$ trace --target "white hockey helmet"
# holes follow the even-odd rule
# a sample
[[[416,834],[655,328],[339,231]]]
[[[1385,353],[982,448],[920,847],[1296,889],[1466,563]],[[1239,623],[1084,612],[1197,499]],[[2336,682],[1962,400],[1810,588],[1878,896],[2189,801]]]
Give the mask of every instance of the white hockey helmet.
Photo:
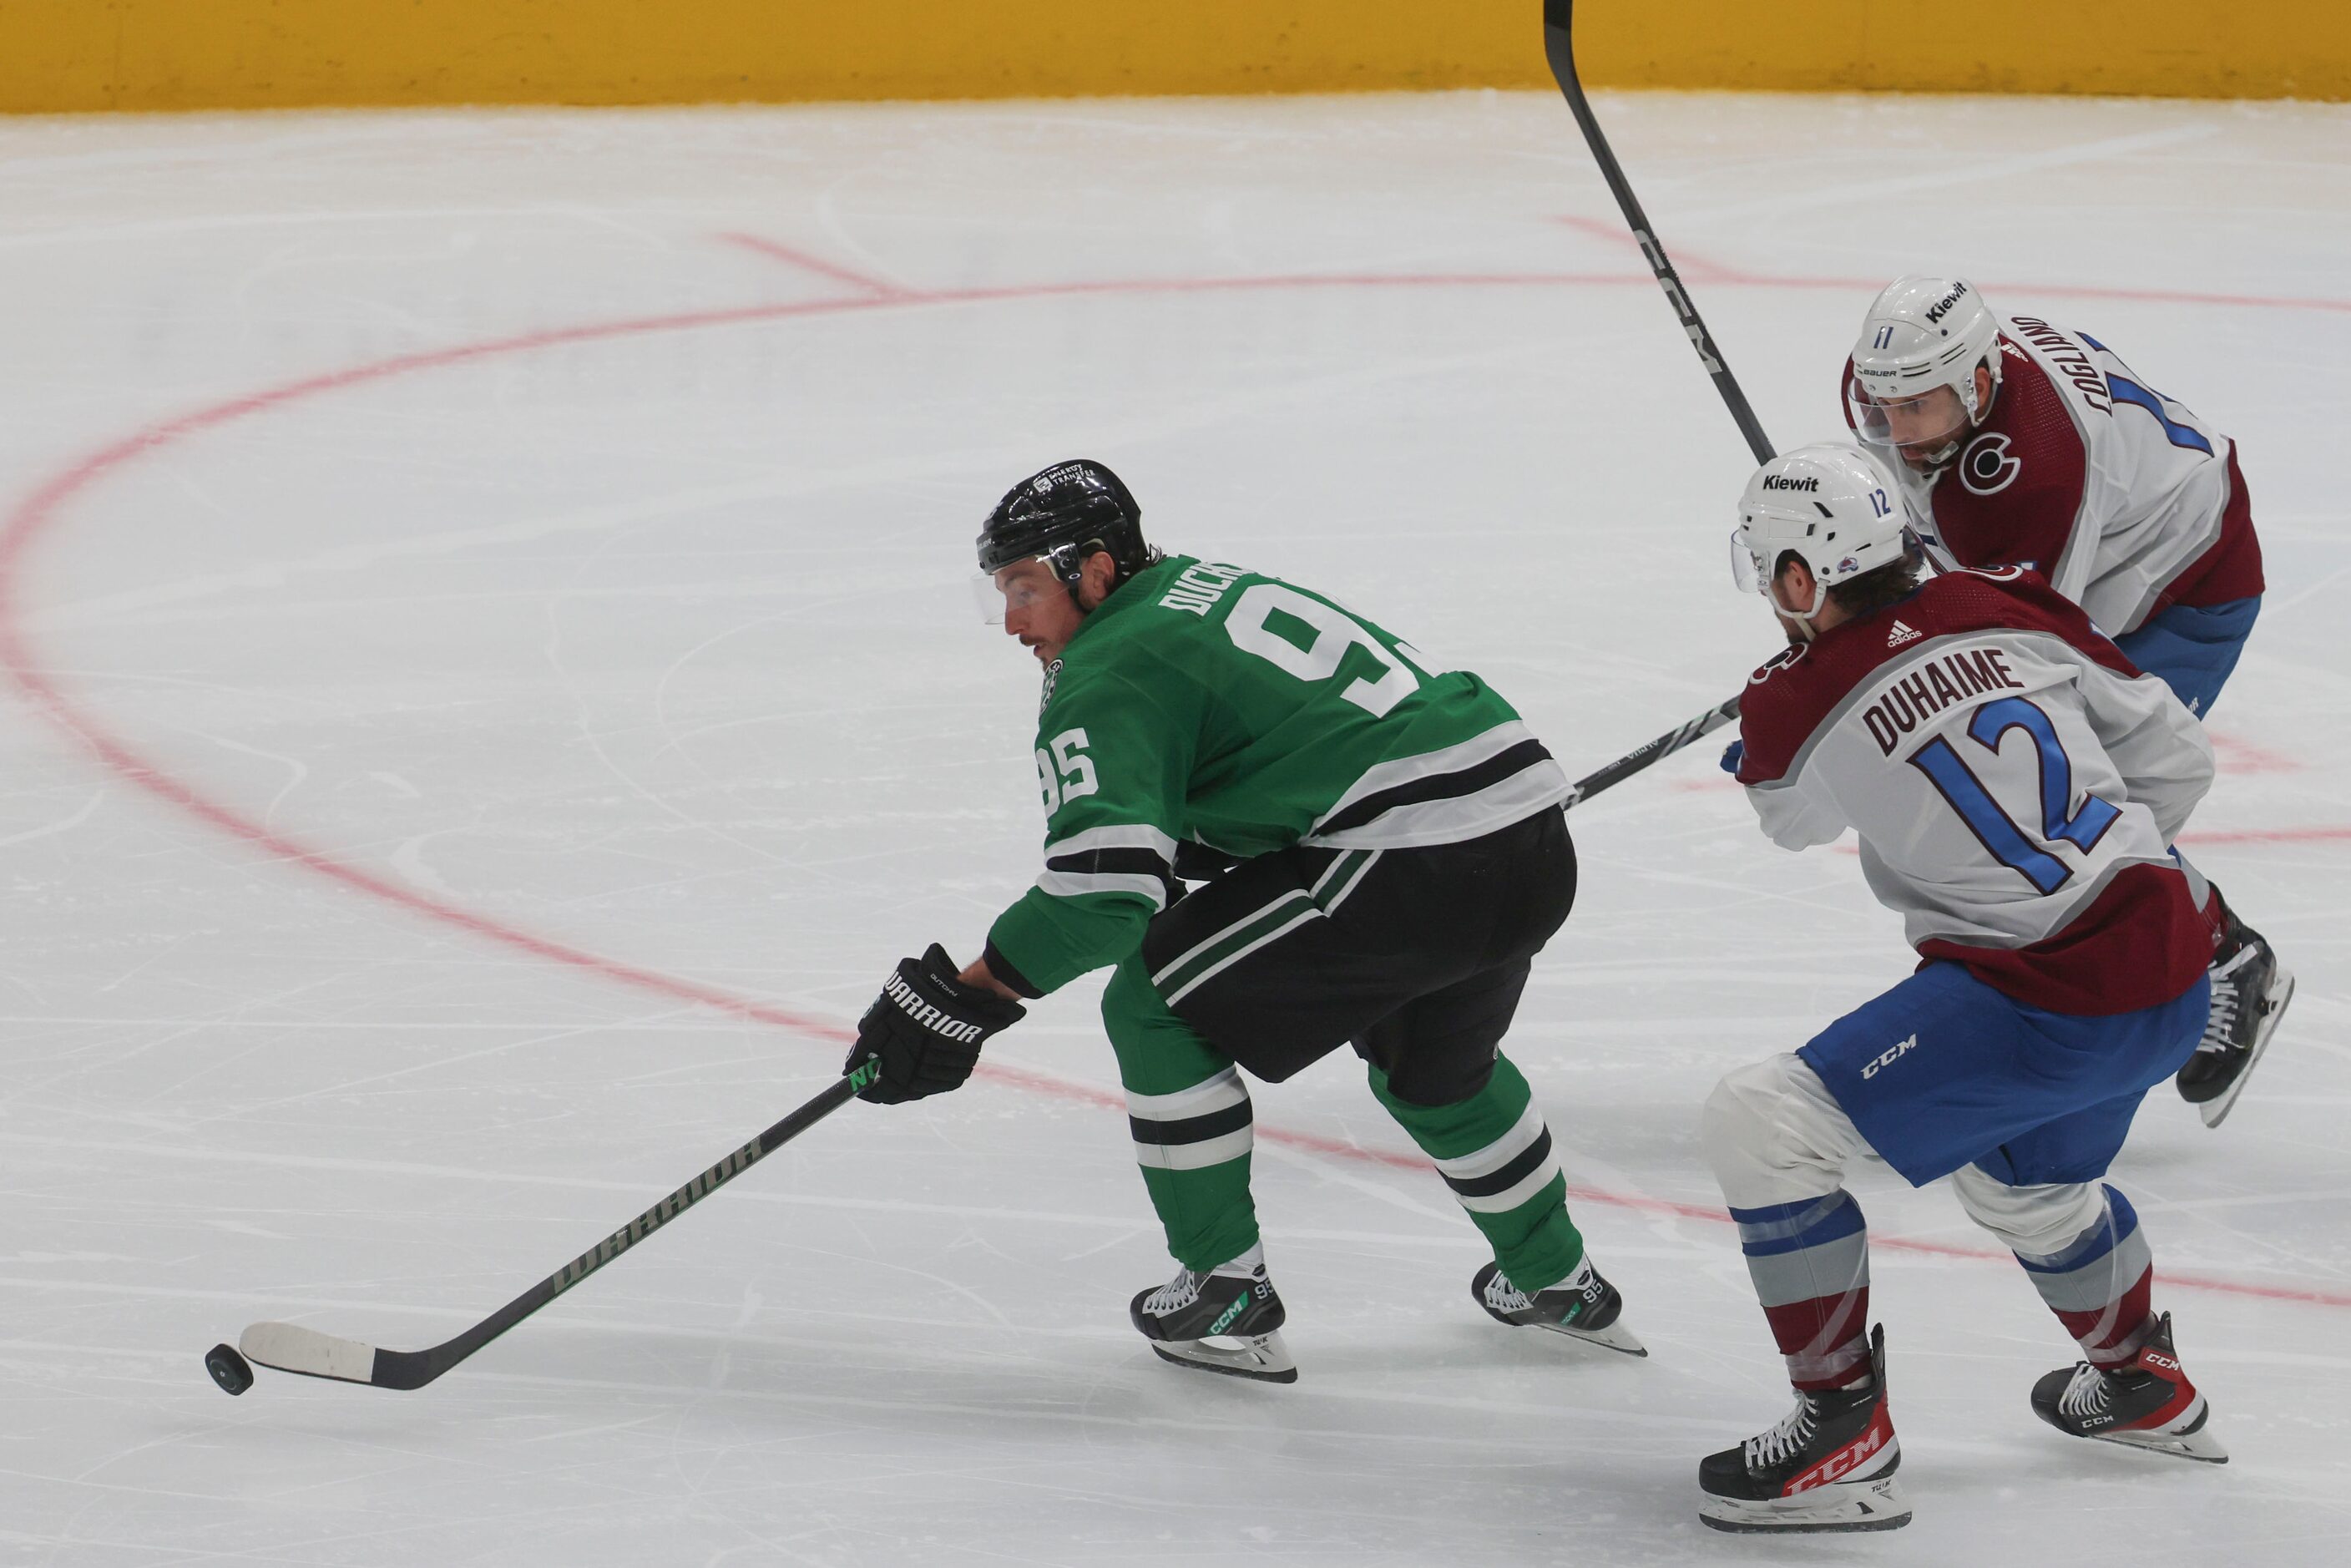
[[[1740,501],[1739,522],[1731,539],[1734,579],[1740,590],[1770,596],[1782,556],[1792,551],[1803,560],[1817,584],[1811,607],[1799,610],[1773,604],[1796,619],[1810,622],[1820,611],[1832,586],[1905,559],[1912,548],[1907,505],[1895,480],[1875,455],[1850,444],[1823,443],[1794,449],[1762,465],[1750,478]]]
[[[1964,279],[1909,275],[1894,281],[1874,299],[1852,353],[1853,371],[1845,391],[1855,430],[1866,444],[1895,451],[1914,466],[1931,470],[1949,462],[1958,451],[1961,437],[1989,413],[1992,395],[1978,396],[1976,370],[1988,367],[1993,394],[2000,382],[1999,321],[1972,285]],[[1897,430],[1888,406],[1929,410],[1933,392],[1946,386],[1957,395],[1959,407],[1948,428]]]

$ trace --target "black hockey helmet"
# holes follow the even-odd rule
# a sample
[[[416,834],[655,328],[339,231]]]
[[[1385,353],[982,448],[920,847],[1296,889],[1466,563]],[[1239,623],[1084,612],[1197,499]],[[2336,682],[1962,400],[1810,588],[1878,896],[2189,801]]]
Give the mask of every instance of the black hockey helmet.
[[[1124,485],[1107,466],[1091,460],[1075,459],[1058,463],[1028,477],[1007,493],[988,516],[977,540],[979,570],[987,577],[1019,560],[1041,557],[1074,594],[1085,559],[1097,551],[1108,552],[1116,563],[1122,582],[1158,559],[1142,537],[1140,507]]]

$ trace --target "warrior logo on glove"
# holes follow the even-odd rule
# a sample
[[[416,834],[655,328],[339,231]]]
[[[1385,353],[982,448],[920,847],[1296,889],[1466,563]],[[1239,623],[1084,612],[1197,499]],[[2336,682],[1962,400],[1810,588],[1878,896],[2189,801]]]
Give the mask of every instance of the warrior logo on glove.
[[[1025,1017],[1025,1008],[980,987],[966,984],[942,946],[934,943],[921,957],[902,960],[860,1022],[858,1038],[842,1071],[860,1079],[859,1097],[879,1103],[898,1103],[956,1089],[969,1077],[987,1038]]]
[[[920,1027],[931,1030],[946,1040],[970,1042],[981,1039],[984,1030],[978,1023],[956,1023],[938,1009],[920,1000],[910,985],[894,971],[883,987],[883,996],[895,1002]]]

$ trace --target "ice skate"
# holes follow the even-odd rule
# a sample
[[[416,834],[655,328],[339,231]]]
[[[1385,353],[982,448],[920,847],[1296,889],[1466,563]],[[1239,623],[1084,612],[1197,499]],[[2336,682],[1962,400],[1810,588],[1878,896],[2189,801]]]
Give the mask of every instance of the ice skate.
[[[2278,966],[2274,954],[2263,937],[2231,915],[2230,948],[2216,959],[2210,972],[2213,997],[2205,1033],[2197,1050],[2174,1079],[2180,1096],[2198,1106],[2207,1127],[2217,1127],[2227,1116],[2251,1077],[2294,993],[2294,977]]]
[[[2208,1430],[2210,1406],[2183,1372],[2173,1349],[2169,1313],[2161,1316],[2156,1331],[2128,1364],[2104,1369],[2086,1362],[2049,1373],[2035,1383],[2031,1397],[2032,1408],[2044,1421],[2070,1435],[2137,1447],[2209,1463],[2227,1463],[2228,1452]]]
[[[1489,1262],[1473,1277],[1471,1287],[1473,1296],[1489,1315],[1505,1324],[1545,1329],[1635,1356],[1647,1356],[1646,1347],[1620,1323],[1623,1303],[1621,1295],[1584,1258],[1566,1281],[1528,1295],[1501,1272],[1499,1263]]]
[[[1181,1268],[1166,1286],[1137,1294],[1131,1305],[1131,1317],[1137,1329],[1152,1341],[1154,1352],[1166,1361],[1223,1374],[1277,1383],[1295,1383],[1298,1371],[1278,1331],[1286,1319],[1283,1304],[1269,1281],[1259,1248],[1206,1274]]]
[[[1882,1531],[1908,1524],[1913,1513],[1896,1479],[1900,1452],[1886,1405],[1883,1327],[1873,1333],[1869,1380],[1863,1387],[1798,1393],[1795,1408],[1772,1429],[1700,1462],[1701,1521],[1712,1528],[1733,1532]]]

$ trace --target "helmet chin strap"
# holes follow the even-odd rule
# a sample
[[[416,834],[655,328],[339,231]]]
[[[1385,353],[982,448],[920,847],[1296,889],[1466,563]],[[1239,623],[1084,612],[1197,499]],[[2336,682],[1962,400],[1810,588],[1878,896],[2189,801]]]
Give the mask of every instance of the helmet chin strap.
[[[1936,452],[1921,458],[1928,474],[1938,474],[1955,459],[1968,438],[1989,416],[1998,397],[2001,382],[1995,361],[1979,361],[1978,370],[1989,375],[1990,388],[1979,407],[1973,395],[1975,371],[1970,372],[1968,390],[1970,395],[1962,401],[1965,426],[1954,432],[1951,440]]]
[[[1051,554],[1056,557],[1067,550],[1075,570],[1063,570],[1059,560],[1055,560],[1055,575],[1063,584],[1073,604],[1081,615],[1089,615],[1093,612],[1084,602],[1081,595],[1084,565],[1093,555],[1112,553],[1104,541],[1098,538],[1081,543],[1063,546]],[[1113,553],[1114,570],[1110,588],[1113,591],[1124,581],[1129,574],[1115,568],[1115,557]]]
[[[1775,582],[1769,596],[1775,608],[1786,622],[1801,633],[1801,641],[1807,643],[1816,640],[1820,632],[1814,620],[1825,604],[1828,591],[1826,583],[1815,575],[1813,599],[1809,610],[1796,611],[1782,602]]]

